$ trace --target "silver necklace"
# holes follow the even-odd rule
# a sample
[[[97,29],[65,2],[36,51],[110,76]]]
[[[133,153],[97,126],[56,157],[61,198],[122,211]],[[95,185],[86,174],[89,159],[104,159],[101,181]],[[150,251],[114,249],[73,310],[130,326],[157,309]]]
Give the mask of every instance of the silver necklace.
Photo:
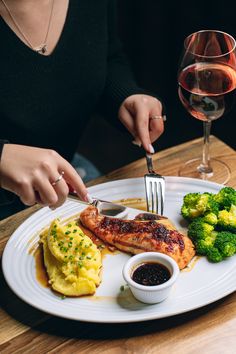
[[[44,40],[42,44],[36,47],[33,46],[31,42],[22,30],[18,23],[12,14],[8,6],[5,1],[6,0],[1,0],[11,19],[13,23],[21,35],[24,39],[27,44],[35,51],[39,54],[45,55],[47,52],[47,41],[51,23],[54,5],[54,0],[52,0],[52,4],[51,8],[50,15],[47,28],[46,34]]]

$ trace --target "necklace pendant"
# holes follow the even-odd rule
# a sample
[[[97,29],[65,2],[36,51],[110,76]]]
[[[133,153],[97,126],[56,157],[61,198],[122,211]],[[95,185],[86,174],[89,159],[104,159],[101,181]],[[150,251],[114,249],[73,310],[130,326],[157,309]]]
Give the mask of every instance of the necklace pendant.
[[[35,51],[39,54],[44,55],[47,51],[47,44],[42,44],[42,45],[36,48],[35,47]]]

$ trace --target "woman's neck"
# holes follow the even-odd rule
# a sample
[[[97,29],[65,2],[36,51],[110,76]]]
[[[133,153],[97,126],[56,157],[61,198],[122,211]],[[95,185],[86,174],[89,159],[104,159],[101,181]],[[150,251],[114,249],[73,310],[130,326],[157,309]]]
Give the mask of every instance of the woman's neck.
[[[32,3],[34,4],[38,2],[40,3],[47,2],[49,1],[47,0],[6,0],[4,1],[8,3],[6,4],[12,5],[10,4],[17,6],[24,4],[32,4]]]
[[[48,2],[49,4],[50,0],[4,0],[4,1],[7,5],[7,6],[13,10],[15,9],[16,10],[23,11],[33,7],[37,6],[37,5],[41,7],[48,6]]]

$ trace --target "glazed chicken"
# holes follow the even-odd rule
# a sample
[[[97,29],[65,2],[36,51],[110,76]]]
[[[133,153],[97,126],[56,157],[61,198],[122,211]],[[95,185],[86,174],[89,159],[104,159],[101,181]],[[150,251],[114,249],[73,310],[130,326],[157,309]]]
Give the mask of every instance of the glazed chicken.
[[[152,214],[143,213],[137,216],[135,220],[122,220],[117,218],[113,218],[100,215],[97,208],[93,206],[88,206],[80,215],[80,220],[84,226],[94,233],[98,238],[122,251],[134,254],[149,251],[160,252],[170,256],[176,261],[180,269],[185,268],[195,254],[194,246],[191,240],[186,236],[177,231],[171,223],[168,218]]]

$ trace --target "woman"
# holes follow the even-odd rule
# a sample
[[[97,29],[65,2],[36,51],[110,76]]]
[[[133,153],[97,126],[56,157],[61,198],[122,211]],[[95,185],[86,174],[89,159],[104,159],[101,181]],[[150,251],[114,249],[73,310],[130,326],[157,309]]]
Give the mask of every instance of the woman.
[[[2,188],[16,194],[25,205],[32,205],[38,203],[55,208],[63,203],[69,191],[68,184],[82,200],[89,200],[87,190],[82,180],[70,163],[75,152],[79,138],[85,127],[89,117],[96,110],[105,114],[112,120],[118,117],[133,136],[136,143],[141,144],[146,151],[153,153],[152,143],[163,133],[162,105],[158,98],[151,96],[137,86],[124,57],[115,27],[115,1],[111,0],[0,0],[0,41],[1,45],[0,68],[0,114],[1,126],[0,133],[1,143],[0,182]]]

